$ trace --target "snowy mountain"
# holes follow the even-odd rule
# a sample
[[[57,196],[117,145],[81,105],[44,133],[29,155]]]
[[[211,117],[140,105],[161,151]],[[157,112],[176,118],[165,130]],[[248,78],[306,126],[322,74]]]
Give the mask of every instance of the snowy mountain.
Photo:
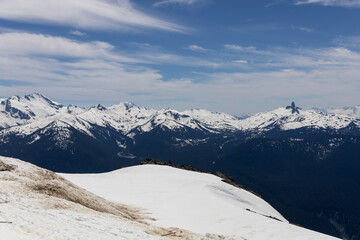
[[[143,158],[149,156],[158,158],[160,148],[163,156],[171,157],[174,149],[193,148],[202,148],[198,155],[202,152],[208,152],[202,157],[219,155],[216,151],[244,139],[260,136],[273,135],[274,132],[284,132],[301,129],[325,131],[360,133],[360,120],[349,116],[342,115],[326,114],[311,110],[302,110],[294,105],[268,112],[256,114],[244,119],[239,119],[228,114],[211,112],[204,110],[194,109],[181,112],[171,109],[156,110],[138,106],[127,102],[107,107],[99,105],[88,108],[83,108],[72,105],[64,106],[49,99],[40,94],[32,94],[21,97],[15,96],[0,101],[0,154],[24,158],[43,167],[60,171],[95,171],[107,171],[121,166],[124,159]],[[87,164],[88,168],[83,168],[86,161],[93,163]],[[133,165],[128,159],[126,165]],[[188,156],[182,155],[183,160]],[[43,159],[40,164],[38,159]]]
[[[219,240],[250,239],[301,239],[305,240],[318,239],[330,240],[335,238],[289,224],[278,212],[262,199],[242,189],[236,188],[223,182],[217,177],[212,175],[181,170],[163,166],[140,166],[123,169],[108,173],[89,175],[60,175],[13,158],[0,157],[0,239],[19,240],[56,239],[151,239],[205,239]],[[67,181],[64,177],[72,181]]]
[[[283,130],[290,130],[297,129],[305,127],[318,128],[324,128],[339,129],[347,127],[350,123],[354,123],[356,126],[360,127],[360,122],[359,120],[349,116],[330,114],[326,114],[318,112],[314,110],[299,110],[299,113],[292,113],[291,110],[284,108],[278,108],[276,110],[264,113],[259,113],[252,116],[241,121],[241,125],[243,130],[250,130],[254,129],[263,130],[268,130],[273,128],[278,127]]]
[[[107,108],[101,105],[94,106],[88,109],[77,107],[72,105],[66,106],[54,102],[39,94],[33,94],[22,97],[15,96],[7,99],[1,100],[0,109],[1,116],[0,128],[10,128],[16,126],[24,126],[22,129],[17,130],[26,134],[31,133],[32,126],[26,127],[25,126],[35,122],[38,124],[38,129],[53,121],[62,121],[71,124],[76,128],[85,132],[90,128],[89,124],[101,126],[109,126],[127,135],[131,130],[138,129],[144,131],[150,131],[154,128],[160,125],[169,129],[173,129],[185,127],[196,129],[200,129],[208,127],[218,129],[218,123],[226,122],[220,126],[222,130],[226,127],[233,128],[235,118],[225,114],[212,113],[204,110],[195,110],[184,112],[180,112],[170,109],[156,110],[139,107],[131,103],[122,103]],[[210,118],[208,122],[202,124],[200,120],[206,118]]]
[[[340,108],[331,108],[321,109],[315,108],[313,109],[319,112],[322,112],[327,114],[340,115],[350,116],[355,118],[360,119],[360,105],[356,105],[356,106]]]
[[[29,95],[25,95],[24,97],[14,96],[7,99],[0,99],[0,111],[1,115],[0,122],[0,128],[7,128],[12,126],[21,125],[27,124],[38,120],[49,119],[59,119],[68,115],[76,115],[86,110],[84,109],[73,105],[65,106],[50,100],[42,95],[37,93]]]
[[[37,130],[44,128],[55,122],[62,122],[59,124],[67,124],[75,129],[88,135],[94,137],[92,130],[95,126],[106,128],[110,128],[128,137],[132,138],[137,134],[151,131],[157,128],[174,131],[181,130],[187,130],[198,131],[208,133],[217,133],[241,131],[268,130],[278,127],[284,130],[296,129],[304,127],[342,129],[353,123],[358,127],[360,126],[360,120],[346,115],[328,114],[322,113],[312,110],[300,110],[296,112],[286,108],[279,108],[273,111],[263,113],[259,113],[245,119],[239,119],[224,113],[215,113],[204,110],[189,110],[181,112],[170,109],[155,110],[137,106],[131,103],[121,103],[107,108],[101,105],[98,105],[87,109],[71,105],[67,106],[54,102],[39,94],[32,94],[21,97],[15,96],[7,99],[1,100],[0,109],[0,129],[3,129],[0,135],[4,135],[14,133],[18,135],[28,135],[33,133]]]

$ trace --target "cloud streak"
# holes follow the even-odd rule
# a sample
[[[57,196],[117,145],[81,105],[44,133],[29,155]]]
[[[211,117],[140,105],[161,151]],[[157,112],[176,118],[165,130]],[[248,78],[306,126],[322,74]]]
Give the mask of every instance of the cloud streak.
[[[167,85],[162,80],[162,76],[155,70],[149,68],[136,65],[138,60],[119,54],[112,45],[104,42],[79,42],[65,38],[46,35],[26,33],[4,33],[0,35],[0,80],[8,82],[14,82],[15,84],[7,84],[0,87],[0,96],[5,96],[11,94],[23,94],[27,92],[42,92],[51,96],[59,98],[64,98],[82,100],[98,99],[109,100],[120,94],[126,98],[129,92],[142,91],[143,88],[155,93],[155,88],[165,87]]]
[[[184,49],[186,49],[197,52],[203,52],[208,50],[200,46],[196,45],[189,45],[189,46]]]
[[[298,5],[307,4],[319,4],[325,6],[335,6],[353,8],[360,8],[360,1],[358,0],[300,0],[296,1],[297,6]]]
[[[342,37],[335,38],[333,42],[343,47],[348,47],[353,48],[360,49],[360,35],[356,36],[352,36]]]
[[[40,24],[51,24],[69,26],[75,27],[79,29],[106,30],[120,30],[127,31],[134,28],[152,28],[166,31],[179,32],[183,33],[189,31],[186,27],[152,16],[135,9],[129,0],[119,0],[115,1],[111,0],[64,0],[60,1],[56,0],[0,0],[0,18],[13,21],[24,22],[28,22]]]
[[[0,34],[0,47],[1,55],[12,56],[45,56],[49,57],[54,56],[60,57],[81,58],[102,58],[115,60],[121,62],[134,62],[137,60],[111,52],[114,48],[111,44],[99,41],[85,42],[79,42],[63,37],[56,37],[48,35],[24,33],[9,32],[11,33],[4,33]]]
[[[187,5],[193,5],[197,4],[204,3],[208,2],[208,0],[164,0],[156,2],[153,6],[157,7],[164,6],[172,4]]]
[[[77,36],[86,36],[87,34],[78,30],[73,30],[75,31],[70,31],[69,34]]]

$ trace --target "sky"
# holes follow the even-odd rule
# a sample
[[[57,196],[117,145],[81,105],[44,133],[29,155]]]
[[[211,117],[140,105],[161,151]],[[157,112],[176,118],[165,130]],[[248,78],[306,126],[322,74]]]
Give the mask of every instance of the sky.
[[[109,105],[127,101],[143,106],[159,109],[168,107],[180,110],[200,108],[237,115],[250,114],[286,106],[292,101],[305,108],[320,107],[340,107],[360,104],[360,0],[75,0],[0,0],[0,97],[5,98],[14,95],[22,95],[37,92],[61,103],[88,106],[98,104]]]

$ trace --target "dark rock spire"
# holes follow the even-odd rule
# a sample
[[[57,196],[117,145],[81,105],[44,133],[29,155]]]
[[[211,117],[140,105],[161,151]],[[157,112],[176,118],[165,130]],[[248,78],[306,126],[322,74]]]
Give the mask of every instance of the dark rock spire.
[[[294,102],[294,100],[289,107],[288,105],[286,108],[287,109],[291,109],[292,110],[292,114],[299,113],[297,114],[301,113],[298,111],[303,109],[298,107],[297,107]]]

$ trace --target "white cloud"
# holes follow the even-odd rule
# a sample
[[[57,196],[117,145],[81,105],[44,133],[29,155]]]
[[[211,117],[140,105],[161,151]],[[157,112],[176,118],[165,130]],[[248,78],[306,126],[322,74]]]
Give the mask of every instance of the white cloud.
[[[82,32],[78,30],[73,30],[75,31],[70,31],[69,34],[77,36],[83,36],[88,35],[84,32]]]
[[[358,8],[360,7],[360,0],[297,0],[296,3],[297,4],[299,5],[304,4],[318,4],[326,6],[335,6],[346,7],[353,8],[351,7]]]
[[[209,0],[162,0],[157,2],[153,5],[153,6],[157,7],[172,4],[189,5],[199,4],[200,3],[204,3],[208,1]]]
[[[42,92],[52,97],[73,99],[75,98],[83,100],[97,99],[110,100],[118,95],[124,96],[130,100],[129,92],[141,91],[145,89],[153,93],[162,87],[166,87],[167,83],[162,82],[162,76],[155,70],[134,64],[137,60],[122,55],[115,51],[113,46],[104,42],[77,42],[66,38],[40,35],[41,34],[17,33],[5,33],[0,35],[0,80],[14,81],[13,85],[0,87],[0,95],[4,96],[14,94],[22,94],[28,92]]]
[[[132,101],[165,100],[181,97],[178,92],[181,88],[182,93],[186,92],[188,88],[192,86],[192,81],[185,79],[164,80],[162,75],[155,69],[145,67],[144,63],[150,62],[154,64],[194,65],[208,67],[213,63],[189,57],[150,52],[134,53],[130,56],[121,54],[110,44],[103,42],[80,42],[65,38],[46,35],[25,33],[2,33],[0,37],[0,79],[14,84],[0,86],[0,96],[7,96],[15,94],[24,94],[30,92],[41,92],[53,98],[98,101],[113,101],[128,100]]]
[[[356,48],[360,48],[360,36],[349,36],[345,37],[340,37],[335,39],[334,42],[335,43],[341,46],[346,47]]]
[[[82,58],[86,59],[91,58],[102,59],[108,61],[113,61],[130,64],[138,63],[156,65],[170,65],[187,66],[210,67],[216,68],[221,66],[221,63],[211,61],[190,56],[185,56],[168,53],[159,47],[146,44],[133,43],[132,45],[139,49],[131,52],[121,53],[112,45],[106,42],[97,41],[83,42],[76,41],[65,37],[57,37],[49,35],[27,33],[11,32],[7,33],[0,33],[0,55],[44,57],[49,58],[55,57]]]
[[[318,69],[330,67],[337,68],[343,68],[345,69],[355,67],[360,67],[360,52],[352,51],[346,48],[342,47],[331,47],[333,48],[311,49],[297,49],[296,52],[285,54],[279,54],[278,58],[273,62],[274,67],[276,65],[286,67],[299,68]]]
[[[246,64],[249,62],[245,60],[235,60],[231,62],[235,63]]]
[[[180,32],[187,32],[186,28],[182,26],[154,17],[135,9],[129,0],[60,0],[0,0],[0,18],[8,20],[24,22],[30,22],[42,24],[51,24],[71,26],[81,29],[112,30],[127,30],[138,27],[143,28],[152,28],[169,31]]]
[[[323,106],[325,102],[330,106],[359,102],[360,83],[357,78],[360,74],[360,68],[355,66],[342,67],[324,66],[318,69],[306,70],[285,69],[281,70],[249,72],[238,72],[232,73],[222,72],[210,74],[203,74],[205,81],[196,81],[196,76],[192,79],[183,79],[167,81],[162,81],[163,77],[155,70],[144,68],[130,68],[118,63],[101,60],[87,59],[74,62],[60,62],[56,60],[42,59],[18,58],[6,63],[0,57],[0,79],[14,79],[18,81],[31,82],[31,86],[0,87],[1,96],[39,91],[53,98],[99,101],[114,101],[127,100],[146,103],[147,101],[158,102],[152,107],[163,107],[167,106],[181,108],[201,107],[219,111],[219,110],[235,114],[244,111],[252,112],[266,110],[280,106],[286,101],[292,99],[302,99],[302,105],[310,106]]]
[[[298,30],[306,32],[314,32],[314,30],[312,28],[300,26],[301,27],[297,26],[292,26],[290,27],[294,30]]]
[[[257,111],[268,109],[272,103],[274,108],[282,105],[284,100],[301,99],[303,104],[307,107],[318,106],[344,105],[357,103],[360,101],[360,97],[357,92],[360,90],[360,82],[357,80],[360,73],[360,68],[355,67],[339,68],[323,67],[325,68],[310,70],[301,70],[289,69],[260,72],[240,73],[242,72],[232,73],[216,73],[206,76],[213,81],[207,87],[207,94],[213,94],[212,96],[221,94],[222,98],[217,100],[226,103],[236,102],[239,109],[246,109],[247,111],[254,112],[254,110],[249,109],[249,105]]]
[[[233,113],[267,110],[281,105],[285,99],[301,99],[305,107],[329,105],[347,105],[360,102],[360,80],[360,52],[343,47],[312,49],[290,49],[268,48],[266,56],[256,47],[243,47],[239,45],[229,45],[224,57],[222,51],[216,52],[212,50],[211,58],[221,59],[215,63],[208,59],[189,56],[180,56],[169,53],[148,44],[142,44],[139,51],[123,53],[107,42],[81,42],[61,37],[37,34],[8,32],[0,35],[0,79],[15,83],[0,86],[0,96],[7,96],[32,92],[41,92],[51,98],[98,102],[127,100],[145,104],[152,101],[152,107],[195,108],[207,108],[211,110]],[[186,78],[166,79],[157,69],[157,64],[162,67],[169,65],[191,67],[190,71],[196,71]]]
[[[193,51],[201,51],[199,52],[203,51],[207,51],[208,50],[200,46],[196,45],[189,45],[189,46],[184,49],[187,49]]]
[[[214,61],[213,59],[209,59],[197,57],[186,55],[181,55],[172,53],[167,51],[160,46],[148,44],[149,43],[135,43],[133,42],[128,45],[136,49],[136,50],[130,54],[138,59],[140,59],[147,64],[164,65],[174,65],[183,66],[202,67],[206,67],[217,68],[222,66],[224,64],[220,61]],[[191,49],[193,51],[208,51],[208,49],[203,48],[199,46],[193,45],[196,46]],[[187,46],[185,49],[189,49]]]
[[[252,46],[245,47],[238,45],[230,44],[226,44],[223,46],[227,49],[239,51],[253,52],[257,51],[256,47]]]
[[[314,31],[310,28],[306,27],[300,27],[299,30],[307,32],[312,32]]]
[[[351,50],[345,47],[334,47],[314,49],[306,48],[286,48],[276,47],[268,48],[265,50],[259,49],[253,46],[244,47],[239,45],[225,44],[224,48],[230,51],[232,57],[235,58],[246,58],[248,62],[251,61],[251,65],[254,70],[259,69],[264,69],[270,70],[276,68],[303,68],[312,69],[324,66],[340,66],[344,67],[349,66],[360,66],[360,52]],[[232,61],[234,62],[238,59]]]
[[[235,52],[240,52],[256,54],[271,54],[271,52],[263,50],[259,50],[257,47],[253,46],[244,46],[233,44],[225,44],[223,45],[225,49]]]
[[[32,55],[37,56],[41,55],[52,56],[57,56],[79,58],[103,58],[116,60],[122,62],[132,62],[137,61],[128,57],[119,55],[112,52],[114,48],[111,44],[104,42],[96,41],[83,43],[62,37],[56,37],[47,35],[26,33],[19,33],[11,32],[9,33],[4,33],[0,34],[0,49],[1,55],[18,55],[27,56]]]
[[[141,59],[146,63],[150,64],[167,65],[189,66],[192,67],[203,67],[216,68],[223,67],[224,63],[220,62],[217,62],[205,59],[189,56],[183,56],[170,53],[166,53],[158,51],[159,52],[139,52],[135,54],[136,58]]]

